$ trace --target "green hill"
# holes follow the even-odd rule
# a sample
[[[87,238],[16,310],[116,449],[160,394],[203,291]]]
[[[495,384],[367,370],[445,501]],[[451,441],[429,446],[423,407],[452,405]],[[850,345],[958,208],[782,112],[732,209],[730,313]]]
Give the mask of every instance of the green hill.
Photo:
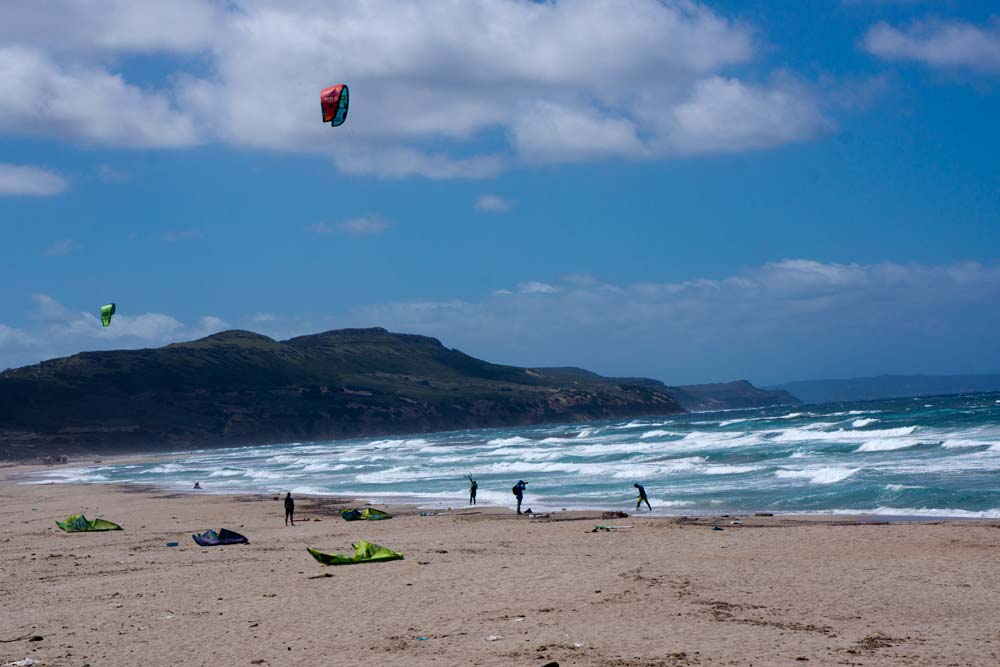
[[[486,427],[668,414],[683,411],[676,400],[655,384],[606,378],[585,372],[570,377],[556,369],[530,369],[492,364],[445,347],[434,338],[388,332],[383,329],[346,329],[278,341],[247,331],[228,331],[198,340],[149,349],[82,353],[0,373],[0,457],[17,458],[56,453],[148,451]]]

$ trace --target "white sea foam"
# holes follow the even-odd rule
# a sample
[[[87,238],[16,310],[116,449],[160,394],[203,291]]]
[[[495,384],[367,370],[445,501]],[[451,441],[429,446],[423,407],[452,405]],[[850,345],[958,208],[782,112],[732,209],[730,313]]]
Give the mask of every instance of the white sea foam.
[[[211,473],[207,476],[214,478],[238,476],[242,475],[247,471],[240,469],[223,469]]]
[[[782,431],[774,438],[775,442],[826,441],[839,442],[854,442],[884,438],[892,438],[912,435],[918,430],[918,426],[906,426],[896,428],[866,431],[854,431],[842,429],[831,431],[808,430],[804,428],[793,428]]]
[[[310,486],[300,486],[295,486],[289,489],[293,494],[310,495],[320,496],[328,494],[329,492],[321,488]]]
[[[158,465],[141,472],[141,474],[147,473],[150,474],[169,474],[186,470],[185,466],[179,464],[171,463],[170,464]]]
[[[664,430],[657,429],[644,432],[638,437],[641,439],[646,439],[660,437],[664,437],[680,435],[680,434],[675,432]]]
[[[942,442],[941,446],[948,449],[957,448],[980,447],[989,445],[992,443],[977,440],[959,439],[948,439]]]
[[[821,431],[836,424],[833,422],[814,422],[807,424],[803,425],[797,428],[804,431]]]
[[[631,421],[620,426],[614,427],[620,429],[628,429],[647,428],[667,425],[673,423],[674,419],[661,422],[635,421]]]
[[[872,452],[889,451],[908,448],[921,444],[920,439],[904,438],[880,438],[867,441],[858,447],[854,452]]]
[[[264,470],[248,470],[246,475],[249,479],[257,481],[272,480],[283,480],[297,477],[297,475],[293,475],[286,472],[280,472]]]
[[[850,477],[860,470],[860,468],[849,468],[830,467],[826,468],[821,468],[798,470],[792,470],[784,469],[776,471],[775,475],[780,478],[798,479],[799,478],[807,479],[814,484],[830,484],[842,481]]]
[[[727,448],[741,447],[758,445],[766,442],[759,433],[735,432],[693,432],[687,434],[678,441],[669,444],[681,450],[693,450]]]
[[[763,466],[747,465],[709,465],[702,472],[709,475],[718,475],[743,474],[757,471],[763,469]]]
[[[510,446],[523,444],[533,442],[529,439],[517,436],[506,438],[500,438],[489,440],[486,445],[497,446]]]
[[[879,506],[871,509],[839,509],[805,512],[811,514],[858,515],[864,515],[933,517],[952,518],[987,519],[993,519],[1000,518],[1000,508],[978,511],[944,508],[900,508]]]
[[[319,462],[306,464],[302,469],[303,472],[325,472],[342,470],[349,467],[345,464],[334,464]]]
[[[875,418],[860,418],[862,419],[857,419],[852,422],[852,428],[861,428],[880,421],[879,419]]]

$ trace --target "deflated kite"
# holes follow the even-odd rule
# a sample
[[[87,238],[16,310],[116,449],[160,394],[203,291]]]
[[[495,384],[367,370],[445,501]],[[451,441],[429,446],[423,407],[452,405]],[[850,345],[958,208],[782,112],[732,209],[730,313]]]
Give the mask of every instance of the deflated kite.
[[[321,90],[321,105],[323,121],[325,123],[329,122],[333,128],[341,125],[345,122],[348,111],[349,99],[348,86],[345,84],[338,84]]]
[[[307,546],[310,554],[319,562],[325,565],[345,565],[363,563],[380,562],[403,559],[403,554],[363,540],[352,545],[357,552],[353,557],[336,554],[325,553]]]

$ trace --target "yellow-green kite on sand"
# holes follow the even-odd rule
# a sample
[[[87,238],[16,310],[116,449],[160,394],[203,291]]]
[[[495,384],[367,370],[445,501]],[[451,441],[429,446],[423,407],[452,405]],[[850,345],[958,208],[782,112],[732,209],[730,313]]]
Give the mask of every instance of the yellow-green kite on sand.
[[[306,548],[312,556],[319,562],[325,565],[347,565],[351,564],[386,561],[404,559],[403,554],[361,539],[358,543],[352,545],[357,553],[352,557],[336,554],[325,553],[309,547]]]
[[[106,531],[113,530],[122,530],[121,526],[112,522],[102,519],[89,520],[83,515],[76,515],[68,517],[65,521],[56,521],[57,526],[64,531],[69,532]]]

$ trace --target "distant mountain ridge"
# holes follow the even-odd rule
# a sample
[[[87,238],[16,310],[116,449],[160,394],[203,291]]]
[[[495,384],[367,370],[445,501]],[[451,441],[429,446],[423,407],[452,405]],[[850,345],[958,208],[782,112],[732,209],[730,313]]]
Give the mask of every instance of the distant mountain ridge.
[[[822,403],[893,398],[1000,391],[1000,374],[935,375],[887,375],[857,378],[816,380],[789,382],[773,386],[767,389],[788,391],[806,403]]]
[[[585,369],[573,367],[553,367],[540,369],[554,376],[571,380],[575,378],[584,379],[593,379],[598,378],[624,384],[642,386],[669,394],[687,411],[702,411],[765,407],[777,405],[795,405],[801,403],[797,397],[784,390],[758,388],[745,379],[723,383],[670,386],[661,381],[649,378],[633,377],[614,377],[606,378]]]

